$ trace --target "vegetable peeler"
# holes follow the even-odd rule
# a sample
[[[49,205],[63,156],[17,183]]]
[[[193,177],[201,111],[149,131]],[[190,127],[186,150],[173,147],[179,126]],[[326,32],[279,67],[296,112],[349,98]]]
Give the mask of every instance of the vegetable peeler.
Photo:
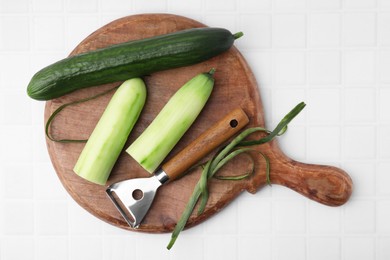
[[[191,167],[201,159],[223,143],[248,124],[249,118],[241,108],[237,108],[229,113],[203,133],[199,137],[193,141],[185,148],[158,169],[155,172],[151,177],[130,179],[118,182],[112,184],[106,189],[106,193],[127,223],[133,228],[138,228],[151,206],[157,191],[160,186],[170,181],[172,181],[180,177]]]

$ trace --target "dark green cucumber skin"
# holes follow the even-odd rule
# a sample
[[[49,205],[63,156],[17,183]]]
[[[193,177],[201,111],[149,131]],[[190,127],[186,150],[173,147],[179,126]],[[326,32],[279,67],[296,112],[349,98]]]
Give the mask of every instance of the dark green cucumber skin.
[[[195,64],[211,58],[229,49],[233,44],[235,39],[231,32],[225,29],[219,28],[210,28],[195,28],[145,39],[118,44],[105,48],[96,50],[66,58],[44,68],[36,73],[32,78],[27,88],[27,92],[30,97],[37,100],[47,100],[59,97],[76,90],[88,87],[125,80],[136,77],[141,77],[159,71]]]

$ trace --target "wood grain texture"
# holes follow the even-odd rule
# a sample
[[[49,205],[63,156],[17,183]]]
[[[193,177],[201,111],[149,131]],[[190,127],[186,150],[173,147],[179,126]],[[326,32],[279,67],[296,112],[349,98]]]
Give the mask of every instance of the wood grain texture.
[[[216,68],[214,89],[209,101],[197,120],[166,159],[166,161],[183,149],[194,139],[220,119],[228,111],[240,106],[245,111],[250,120],[249,126],[264,126],[264,113],[256,81],[246,61],[237,49],[233,47],[225,53],[200,64],[156,73],[144,78],[148,91],[148,98],[141,116],[129,138],[125,148],[140,134],[159,112],[172,94],[189,79],[202,72],[208,71],[212,67]],[[352,181],[344,171],[336,167],[304,164],[288,158],[279,148],[276,141],[256,147],[270,158],[271,170],[271,182],[291,188],[309,198],[330,206],[339,206],[347,201],[352,191]],[[82,149],[85,144],[72,144],[54,143],[47,139],[47,146],[54,167],[63,185],[74,200],[93,215],[108,223],[127,230],[133,230],[128,226],[104,192],[106,187],[87,182],[74,174],[72,170]],[[168,14],[148,14],[124,17],[97,30],[80,43],[70,55],[72,55],[118,43],[205,25],[187,18]],[[183,177],[160,188],[153,204],[138,231],[145,232],[168,232],[172,230],[180,216],[199,177],[200,171],[196,170]],[[54,137],[81,139],[90,135],[112,95],[109,94],[98,99],[67,108],[58,117],[52,124],[51,131]],[[189,220],[188,227],[195,225],[214,215],[245,190],[254,193],[266,183],[264,162],[259,159],[256,163],[256,170],[254,176],[242,181],[229,181],[211,180],[209,202],[204,213],[200,216],[192,215]],[[107,184],[138,177],[147,177],[148,173],[123,151],[113,170]],[[47,102],[45,109],[45,121],[56,108],[63,104],[99,93],[118,84],[114,83],[80,90]],[[224,175],[242,173],[248,166],[248,161],[243,158],[238,158],[222,169]]]

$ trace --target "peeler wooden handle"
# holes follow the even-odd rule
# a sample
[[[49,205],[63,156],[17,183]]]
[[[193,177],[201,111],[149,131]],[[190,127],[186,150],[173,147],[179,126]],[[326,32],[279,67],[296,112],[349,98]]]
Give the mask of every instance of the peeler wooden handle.
[[[202,134],[195,140],[166,163],[161,166],[162,170],[169,176],[169,180],[173,180],[177,178],[188,169],[216,148],[222,144],[249,123],[249,119],[245,112],[241,108],[237,108],[228,114]]]

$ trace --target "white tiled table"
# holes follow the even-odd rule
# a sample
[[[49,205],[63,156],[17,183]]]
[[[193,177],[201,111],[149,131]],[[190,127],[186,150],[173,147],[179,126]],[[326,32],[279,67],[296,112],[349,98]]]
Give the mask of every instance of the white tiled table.
[[[351,260],[390,259],[390,4],[389,0],[166,0],[0,0],[0,260],[99,259],[226,259]],[[216,216],[204,223],[182,233],[172,251],[165,250],[170,234],[151,235],[123,231],[104,223],[87,213],[70,198],[56,176],[47,154],[43,131],[43,115],[44,103],[30,100],[25,93],[27,82],[38,69],[66,56],[88,34],[115,18],[143,12],[167,12],[187,16],[213,26],[220,26],[246,34],[235,44],[248,60],[259,83],[268,126],[272,128],[284,114],[300,101],[308,103],[305,112],[293,121],[287,134],[279,139],[283,150],[290,156],[300,161],[334,165],[345,169],[354,178],[355,190],[350,200],[344,207],[330,208],[310,201],[291,191],[279,186],[266,187],[254,195],[244,194]]]

